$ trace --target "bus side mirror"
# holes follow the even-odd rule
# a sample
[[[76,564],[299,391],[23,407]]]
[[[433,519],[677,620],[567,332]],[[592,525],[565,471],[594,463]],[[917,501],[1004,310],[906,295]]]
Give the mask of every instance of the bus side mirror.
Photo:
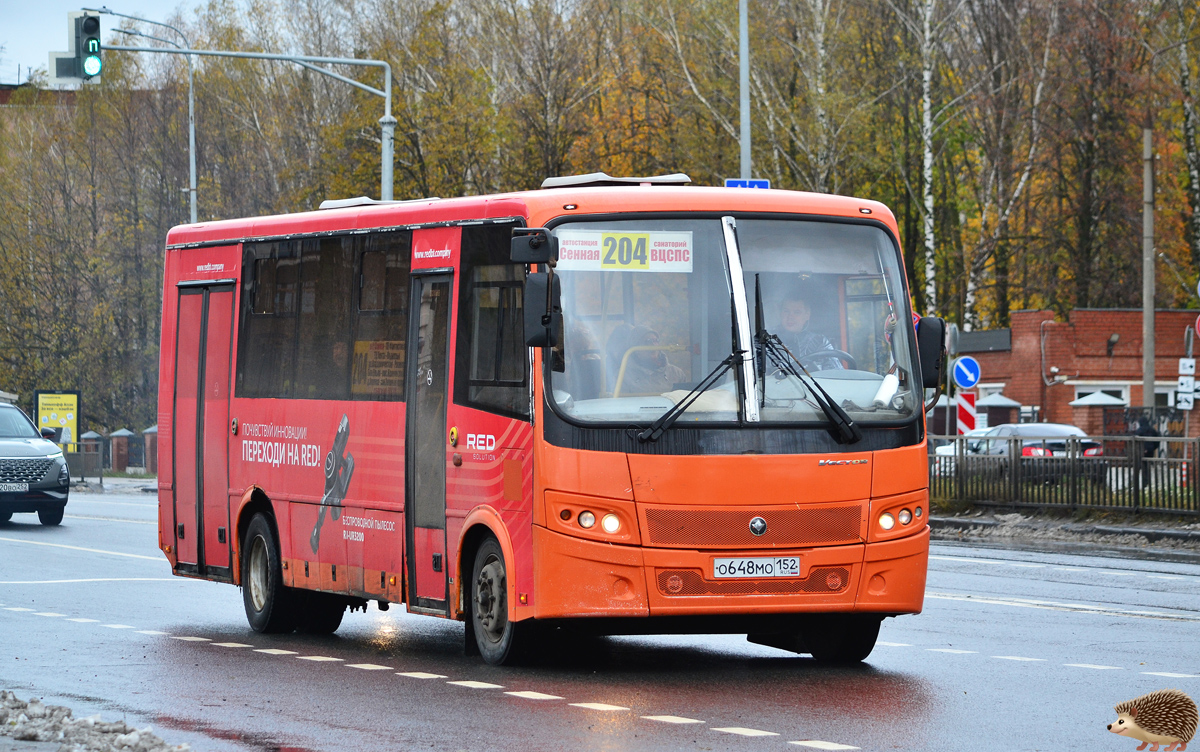
[[[512,262],[528,264],[549,264],[553,266],[558,257],[558,239],[550,234],[546,228],[514,228],[511,243],[511,250],[510,257]]]
[[[922,317],[917,328],[917,345],[923,388],[938,388],[942,382],[946,348],[946,325],[944,320],[938,317]]]
[[[561,290],[558,278],[552,276],[547,272],[527,273],[524,290],[524,330],[527,347],[555,347],[561,340],[562,323],[561,300]]]

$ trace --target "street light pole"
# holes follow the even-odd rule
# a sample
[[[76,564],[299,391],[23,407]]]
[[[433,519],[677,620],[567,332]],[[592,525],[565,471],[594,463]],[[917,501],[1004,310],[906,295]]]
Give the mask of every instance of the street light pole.
[[[191,56],[185,56],[189,74],[188,91],[189,158],[190,223],[196,224],[198,220],[197,174],[196,161],[194,88],[194,72]],[[190,39],[179,29],[169,24],[120,13],[103,6],[99,9],[83,9],[125,18],[166,28],[174,32],[183,40],[183,47],[176,43],[130,30],[116,29],[120,33],[142,37],[170,44],[178,49],[191,48]]]
[[[748,0],[739,0],[739,77],[740,111],[740,177],[743,181],[752,179],[749,73],[748,12]]]

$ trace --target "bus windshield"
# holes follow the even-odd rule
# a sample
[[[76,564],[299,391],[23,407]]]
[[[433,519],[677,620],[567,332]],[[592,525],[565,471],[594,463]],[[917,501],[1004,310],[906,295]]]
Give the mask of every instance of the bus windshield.
[[[910,322],[896,247],[885,232],[875,225],[793,219],[737,219],[734,249],[728,246],[720,218],[572,222],[556,228],[560,250],[556,271],[562,283],[563,337],[551,363],[551,389],[558,411],[581,422],[640,424],[652,421],[680,401],[736,350],[754,359],[752,393],[758,420],[773,423],[824,423],[828,418],[801,377],[805,369],[854,420],[865,424],[903,420],[916,416],[922,394],[915,388],[910,352],[913,328]],[[747,419],[746,399],[733,368],[691,404],[678,422],[729,423]],[[786,367],[739,334],[734,292],[746,294],[750,334],[771,335],[803,368]],[[738,279],[732,279],[730,267],[742,269]],[[757,299],[762,299],[762,317],[758,318]]]

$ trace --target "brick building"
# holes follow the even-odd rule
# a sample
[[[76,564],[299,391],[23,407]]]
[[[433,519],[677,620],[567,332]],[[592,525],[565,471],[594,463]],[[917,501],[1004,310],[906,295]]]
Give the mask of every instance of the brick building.
[[[1147,405],[1142,393],[1142,313],[1140,309],[1079,309],[1071,311],[1067,322],[1055,321],[1053,311],[1029,310],[1012,313],[1010,329],[962,333],[959,353],[972,355],[981,363],[982,377],[977,390],[980,398],[999,393],[1021,404],[1020,412],[1024,420],[1075,424],[1091,431],[1099,426],[1082,426],[1083,421],[1092,422],[1099,408],[1087,412],[1069,403],[1098,391],[1121,400],[1128,407]],[[1160,310],[1156,312],[1156,378],[1154,404],[1163,407],[1174,407],[1179,358],[1185,357],[1185,332],[1195,323],[1199,310]],[[1200,420],[1189,426],[1191,435],[1200,435]]]

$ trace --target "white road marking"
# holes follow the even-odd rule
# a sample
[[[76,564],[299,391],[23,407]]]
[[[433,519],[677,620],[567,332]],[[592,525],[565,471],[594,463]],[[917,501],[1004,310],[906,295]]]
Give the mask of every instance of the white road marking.
[[[861,748],[852,746],[825,741],[817,740],[808,740],[806,741],[790,741],[788,744],[824,750],[857,750]]]
[[[876,645],[882,646],[893,647],[912,647],[912,644],[892,642],[882,641],[877,641]]]
[[[393,670],[392,667],[375,664],[363,663],[361,664],[346,664],[347,667],[364,670],[374,671],[377,670]]]
[[[221,642],[217,643],[211,643],[212,645],[217,646],[229,648],[241,648],[252,647],[252,645],[240,643],[230,642]]]
[[[192,636],[173,636],[170,638],[182,641],[196,642],[200,642],[202,641],[206,642],[210,641],[209,638],[198,637]]]
[[[1152,618],[1177,621],[1200,621],[1200,616],[1170,613],[1158,611],[1131,610],[1089,605],[1027,599],[986,597],[960,593],[927,593],[925,598],[987,604],[1051,610],[1126,616],[1141,618]]]
[[[67,621],[79,623],[96,623],[99,621],[95,619],[85,618],[70,618],[65,620]]]
[[[170,578],[97,578],[75,579],[42,580],[38,581],[0,581],[0,585],[54,584],[84,583],[103,582],[128,582],[161,581],[165,582],[176,581],[181,581],[181,578],[172,577]]]
[[[156,508],[159,506],[157,502],[127,502],[105,501],[86,499],[80,499],[76,496],[70,497],[74,503],[81,504],[95,504],[106,505],[133,506],[143,508]]]
[[[1136,576],[1137,573],[1125,572],[1104,572],[1105,576],[1112,576],[1129,577]]]
[[[324,656],[298,656],[300,657],[297,659],[318,662],[339,662],[343,660],[339,658]]]
[[[1006,566],[1012,566],[1024,568],[1043,568],[1047,565],[1011,561],[1007,560],[985,559],[962,557],[934,556],[932,554],[928,559],[947,561],[976,563]]]
[[[41,541],[34,541],[22,539],[16,539],[5,537],[0,537],[0,541],[23,543],[33,545],[38,545],[73,550],[147,560],[161,562],[166,562],[165,556],[149,556],[120,552],[61,544],[50,543]]]
[[[449,681],[448,684],[466,687],[476,689],[503,689],[502,685],[470,680],[463,680],[459,681]]]
[[[42,616],[47,617],[61,617],[66,615],[64,614],[53,612],[34,612],[33,616],[34,615]]]
[[[662,715],[660,716],[641,716],[643,719],[666,723],[677,724],[683,724],[704,723],[700,720],[670,715]]]
[[[161,631],[155,630],[137,630],[136,633],[148,635],[169,635],[169,633]]]
[[[418,679],[443,679],[447,676],[424,672],[397,672],[397,675]]]
[[[1149,575],[1148,573],[1147,578],[1166,580],[1180,580],[1185,578],[1179,576],[1163,575]]]
[[[563,699],[562,697],[533,691],[509,691],[504,693],[506,694],[532,700],[559,700]]]
[[[4,611],[7,610],[17,612],[31,612],[35,609],[20,607],[5,607]]]
[[[721,728],[713,728],[714,731],[749,737],[780,736],[778,733],[754,729],[739,727],[725,727]]]
[[[296,655],[298,651],[292,651],[280,649],[257,649],[253,652],[258,652],[270,655]]]
[[[571,706],[587,709],[601,711],[626,711],[630,709],[623,706],[619,706],[602,703],[592,703],[586,702],[584,703],[570,703]]]
[[[1016,656],[1001,656],[990,656],[993,658],[1007,660],[1026,662],[1039,662],[1044,661],[1047,659]]]
[[[107,628],[118,629],[133,629],[134,627],[130,625],[116,624],[105,624],[100,626]]]
[[[1123,670],[1121,667],[1091,664],[1084,664],[1068,663],[1063,666],[1084,668],[1098,670]]]
[[[951,649],[947,648],[945,649],[925,649],[931,652],[937,652],[953,654],[974,654],[978,652],[969,650]]]
[[[98,516],[82,515],[64,515],[64,517],[71,519],[102,521],[111,521],[115,522],[136,524],[157,525],[157,521],[137,520],[125,518],[115,518]]]
[[[1085,572],[1089,571],[1088,569],[1075,567],[1068,567],[1056,566],[1052,568],[1058,571]]]
[[[1140,672],[1145,675],[1151,675],[1172,678],[1200,678],[1200,676],[1187,674],[1164,672]]]

